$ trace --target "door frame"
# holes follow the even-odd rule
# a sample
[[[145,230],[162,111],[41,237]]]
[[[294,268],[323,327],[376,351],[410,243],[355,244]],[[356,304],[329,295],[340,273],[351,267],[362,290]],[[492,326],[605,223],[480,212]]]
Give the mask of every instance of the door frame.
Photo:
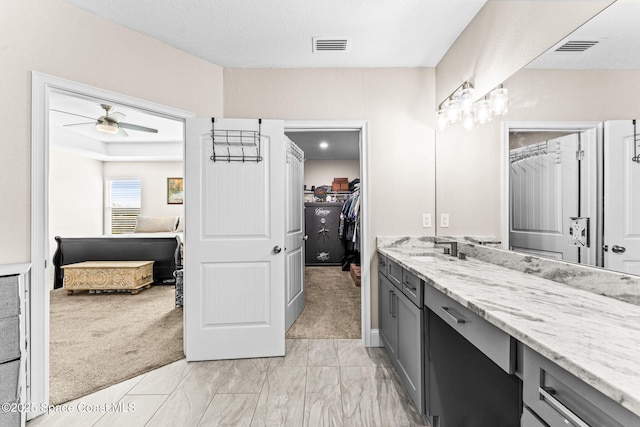
[[[360,192],[361,198],[360,203],[362,212],[361,219],[361,234],[362,238],[361,249],[361,331],[363,346],[368,347],[376,347],[381,346],[378,330],[371,330],[371,287],[370,276],[372,257],[372,251],[371,244],[374,240],[371,235],[370,224],[370,214],[369,191],[370,187],[368,163],[368,122],[364,120],[333,121],[329,120],[310,121],[298,120],[285,120],[284,124],[285,132],[342,131],[359,131],[360,139],[359,145],[360,155],[360,173],[361,185]]]
[[[49,155],[50,151],[49,128],[49,106],[50,94],[52,90],[64,91],[72,94],[97,98],[122,105],[144,110],[184,122],[186,118],[196,116],[193,113],[134,97],[33,71],[32,74],[31,143],[31,266],[31,285],[27,292],[30,309],[30,329],[27,336],[28,344],[27,358],[30,368],[27,374],[27,402],[38,405],[49,402],[49,327],[50,319],[49,282],[46,271],[49,266],[49,214],[48,210],[49,194],[48,188],[49,180]],[[27,413],[27,418],[32,419],[45,411]]]
[[[601,266],[603,254],[602,250],[603,230],[602,212],[604,203],[602,178],[603,168],[603,122],[597,121],[506,121],[502,123],[501,166],[501,234],[502,248],[506,250],[510,248],[509,234],[510,228],[510,214],[509,210],[510,184],[509,133],[513,131],[560,131],[575,132],[594,131],[596,136],[596,176],[591,178],[596,180],[597,191],[595,205],[595,212],[590,212],[590,217],[596,217],[594,246],[595,250],[595,261],[597,266]]]

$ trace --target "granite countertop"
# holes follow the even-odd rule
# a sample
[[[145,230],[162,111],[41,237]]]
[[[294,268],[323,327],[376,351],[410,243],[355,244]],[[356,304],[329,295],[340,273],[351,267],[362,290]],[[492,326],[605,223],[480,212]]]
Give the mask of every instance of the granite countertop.
[[[442,254],[442,248],[433,248],[433,244],[390,244],[384,241],[378,241],[378,251],[397,262],[403,267],[422,278],[431,280],[434,287],[574,375],[639,416],[640,411],[640,306],[490,263],[471,258],[462,260]],[[415,257],[423,254],[436,256]]]

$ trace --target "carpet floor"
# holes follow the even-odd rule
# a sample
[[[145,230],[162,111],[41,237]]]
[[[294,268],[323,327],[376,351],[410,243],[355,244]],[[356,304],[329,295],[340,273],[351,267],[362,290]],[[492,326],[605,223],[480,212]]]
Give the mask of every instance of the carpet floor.
[[[314,338],[355,339],[361,337],[361,310],[360,287],[355,286],[349,272],[342,271],[340,266],[305,267],[305,283],[306,287],[305,308],[286,334],[286,338]]]
[[[59,404],[107,387],[183,358],[183,309],[175,307],[175,289],[171,286],[158,285],[141,291],[136,295],[125,293],[109,293],[91,294],[84,292],[69,296],[64,289],[51,290],[50,353],[50,404]]]

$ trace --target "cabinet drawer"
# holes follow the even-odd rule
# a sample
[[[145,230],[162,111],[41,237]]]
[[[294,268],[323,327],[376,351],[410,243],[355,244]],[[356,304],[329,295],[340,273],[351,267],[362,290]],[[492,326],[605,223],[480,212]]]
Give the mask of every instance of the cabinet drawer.
[[[388,266],[388,261],[387,257],[381,254],[378,254],[379,259],[378,266],[380,275],[381,274],[386,277],[388,276],[387,270]]]
[[[547,424],[552,426],[559,425],[579,425],[621,427],[640,425],[640,418],[622,406],[530,348],[525,347],[523,354],[523,402]]]
[[[18,398],[18,386],[19,372],[21,363],[19,359],[14,361],[0,364],[0,403],[11,402]]]
[[[0,318],[16,316],[19,314],[19,303],[18,280],[18,276],[4,276],[0,278]]]
[[[515,358],[516,348],[515,341],[510,335],[493,325],[433,287],[425,286],[424,304],[488,357],[502,369],[511,375],[515,370]]]
[[[539,419],[528,407],[524,406],[521,421],[521,427],[547,427],[549,426]]]
[[[403,268],[399,264],[394,261],[387,259],[387,276],[390,281],[399,289],[401,289],[402,285],[401,286],[402,280]]]
[[[419,308],[423,307],[422,306],[423,296],[424,282],[419,278],[412,273],[406,270],[403,270],[402,285],[401,289],[404,295]]]
[[[4,318],[0,318],[0,363],[2,363],[19,358],[20,356],[19,338],[20,334],[19,327],[19,318],[15,315],[14,317]]]

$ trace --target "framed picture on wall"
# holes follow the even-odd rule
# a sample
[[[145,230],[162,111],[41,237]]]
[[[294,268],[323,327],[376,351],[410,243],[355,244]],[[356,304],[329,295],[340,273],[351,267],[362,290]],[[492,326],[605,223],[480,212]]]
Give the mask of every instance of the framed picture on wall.
[[[167,179],[167,204],[183,204],[184,196],[183,182],[183,178],[171,177]]]

